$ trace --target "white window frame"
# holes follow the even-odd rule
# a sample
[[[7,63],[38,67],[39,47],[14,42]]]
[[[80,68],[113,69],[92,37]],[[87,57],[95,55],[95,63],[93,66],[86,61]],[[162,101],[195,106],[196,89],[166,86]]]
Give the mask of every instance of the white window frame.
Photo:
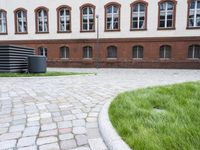
[[[165,3],[166,5],[165,6],[165,10],[161,10],[161,8],[159,14],[160,12],[160,17],[162,12],[163,13],[165,14],[165,21],[164,19],[165,24],[164,27],[160,27],[159,25],[159,28],[173,28],[174,20],[174,13],[175,9],[174,11],[175,7],[174,9],[175,6],[173,2],[167,2],[169,1],[165,2],[164,2],[159,5],[161,5]],[[169,14],[171,13],[172,15],[172,26],[171,27],[167,27],[168,15]],[[173,9],[172,10],[168,10],[168,7],[169,3],[172,3],[173,7]],[[159,17],[159,22],[161,20]]]
[[[200,59],[200,58],[197,57],[197,58],[195,56],[196,45],[193,45],[192,48],[192,58],[190,58],[188,59]]]
[[[64,53],[63,52],[64,56],[61,55],[61,56],[60,55],[61,59],[68,59],[69,57],[67,54],[67,50],[69,50],[69,48],[67,47],[62,47],[61,46],[60,51],[62,55],[62,50]]]
[[[132,29],[141,29],[145,29],[145,25],[146,21],[145,23],[146,13],[146,5],[143,3],[138,3],[134,5],[133,4],[132,11]],[[133,19],[136,15],[137,19],[137,22],[138,20],[137,27],[138,28],[134,28],[133,25],[134,22]],[[140,28],[140,16],[141,18],[143,13],[144,15],[143,26]],[[141,5],[144,5],[144,11],[141,11],[140,9]],[[134,12],[134,7],[137,7],[138,5],[138,11],[136,12]]]
[[[190,24],[189,22],[189,27],[196,27],[200,27],[200,26],[197,26],[197,16],[198,12],[197,14],[198,11],[200,16],[200,8],[197,8],[198,2],[200,2],[200,0],[195,0],[195,8],[193,9],[189,8],[189,15],[189,17],[192,11],[194,14],[194,18],[193,22],[194,20],[194,25],[192,26]],[[190,7],[191,3],[190,3],[189,7]],[[189,20],[190,22],[190,17]],[[191,2],[192,2],[192,1],[191,0]]]
[[[27,27],[25,29],[25,23],[27,26],[26,18],[26,13],[25,15],[26,12],[22,10],[21,10],[16,13],[17,19],[17,31],[18,33],[22,33],[27,32]],[[19,31],[20,24],[18,23],[21,22],[21,31]],[[19,18],[18,14],[21,13],[21,18]]]
[[[91,57],[90,57],[90,49],[91,51],[92,54],[92,52],[92,47],[88,46],[84,47],[83,50],[84,52],[83,53],[85,54],[85,50],[86,50],[86,58],[84,54],[84,60],[85,59],[92,59],[92,57]],[[92,56],[93,55],[91,54],[91,56]]]
[[[48,12],[46,10],[42,9],[38,11],[38,19],[37,17],[38,21],[38,32],[48,32],[48,13],[47,15]],[[42,31],[40,31],[40,21],[42,24]],[[39,14],[41,13],[41,18]],[[46,15],[45,17],[45,13],[46,11]]]
[[[48,57],[44,54],[47,54],[47,48],[43,47],[40,47],[39,49],[41,57],[42,56]]]
[[[82,32],[83,31],[93,31],[94,30],[94,8],[89,6],[85,7],[82,9]],[[83,21],[84,18],[87,18],[87,24],[86,22],[87,26],[87,29],[84,29],[84,25],[85,23]],[[93,20],[93,27],[91,30],[90,27],[90,21],[91,17]],[[83,14],[84,10],[83,12],[84,9],[87,9],[87,14]],[[92,14],[90,14],[90,8],[92,10]]]
[[[166,57],[167,55],[167,47],[169,47],[170,48],[169,53],[172,53],[171,52],[171,47],[166,45],[165,46],[161,46],[160,50],[160,51],[163,50],[165,51],[163,51],[164,57],[159,58],[162,59],[170,59],[170,57]],[[161,49],[163,47],[165,49]],[[171,55],[172,54],[170,54],[170,55]]]
[[[67,8],[63,8],[59,10],[59,31],[62,32],[66,32],[71,30],[67,30],[67,25],[71,26],[69,25],[71,24],[70,21],[71,22],[70,18],[72,17],[70,16],[71,14],[70,10]],[[62,26],[61,20],[63,19],[64,21],[64,26]],[[61,11],[64,11],[64,15],[62,17],[61,15]],[[69,11],[70,14],[68,16],[66,12]],[[67,21],[69,21],[69,22],[68,24]]]
[[[141,50],[145,49],[141,46],[134,46],[133,49],[133,54],[134,52],[134,48],[138,48],[136,50],[136,57],[133,57],[133,59],[143,59],[143,56],[142,58],[140,57],[139,56],[139,51],[141,47],[143,49]],[[143,52],[143,51],[142,51],[142,52]]]
[[[0,27],[0,31],[1,35],[2,33],[6,33],[7,31],[7,21],[6,16],[7,18],[6,13],[6,12],[1,10],[0,13],[0,20],[1,22]]]
[[[120,15],[119,17],[120,8],[119,7],[115,5],[111,5],[110,7],[109,5],[106,9],[106,30],[118,30],[119,29],[120,17],[119,19]],[[114,18],[118,18],[118,22],[117,20],[118,25],[118,29],[114,29],[114,27],[115,23]],[[111,28],[108,28],[108,23],[107,19],[110,18],[111,18]],[[114,13],[114,7],[118,8],[117,9],[117,13]],[[108,13],[107,10],[111,7],[111,13]]]

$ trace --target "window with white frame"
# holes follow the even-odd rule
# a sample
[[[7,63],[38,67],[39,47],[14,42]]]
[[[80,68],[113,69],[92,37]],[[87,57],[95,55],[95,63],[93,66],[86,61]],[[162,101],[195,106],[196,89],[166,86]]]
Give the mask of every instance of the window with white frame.
[[[93,57],[92,48],[93,47],[87,46],[85,47],[83,47],[83,58],[84,58],[88,59]]]
[[[163,59],[167,59],[171,58],[171,46],[165,45],[164,45],[160,47],[160,58]]]
[[[69,48],[67,47],[61,47],[60,50],[60,58],[65,59],[65,58],[69,58]]]
[[[38,19],[37,17],[37,27],[38,27],[37,31],[40,32],[48,32],[48,13],[47,15],[48,12],[44,9],[40,9],[39,11],[38,9],[37,15]]]
[[[7,23],[6,16],[6,12],[2,10],[0,10],[0,34],[3,34],[7,32]]]
[[[106,10],[106,30],[119,30],[120,26],[120,7],[116,5],[111,5],[107,7]]]
[[[27,31],[27,17],[26,19],[27,15],[26,12],[22,10],[20,10],[16,12],[16,20],[17,18],[16,23],[17,27],[16,30],[17,28],[16,32],[19,33],[26,33]]]
[[[192,28],[193,27],[200,27],[200,0],[191,0],[189,6],[189,19],[188,26]]]
[[[87,6],[89,7],[83,7],[81,11],[82,11],[82,31],[94,31],[95,29],[95,23],[94,8],[92,7]]]
[[[40,47],[39,50],[39,55],[47,57],[48,56],[47,53],[47,48],[43,47]]]
[[[107,49],[107,58],[117,58],[117,47],[113,46],[109,46]]]
[[[60,8],[58,14],[59,12],[59,32],[67,32],[71,31],[71,10],[68,8]]]
[[[133,50],[132,55],[133,58],[136,59],[142,59],[143,57],[143,47],[141,46],[134,46],[132,50]]]
[[[142,3],[137,3],[133,5],[132,8],[132,20],[131,29],[145,29],[146,27],[146,6],[147,8],[146,4]]]
[[[195,59],[200,59],[200,45],[191,45],[190,47],[189,45],[188,54],[188,58]]]
[[[172,28],[174,27],[174,23],[175,7],[173,2],[172,1],[169,1],[161,3],[159,7],[160,7],[160,13],[159,28]]]

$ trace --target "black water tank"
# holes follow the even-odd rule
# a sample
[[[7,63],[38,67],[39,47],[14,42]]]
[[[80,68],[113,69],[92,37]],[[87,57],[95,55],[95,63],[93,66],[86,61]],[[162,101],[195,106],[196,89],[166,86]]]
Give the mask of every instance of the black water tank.
[[[46,73],[47,64],[46,59],[46,57],[44,56],[39,56],[33,55],[35,56],[29,56],[28,59],[28,72],[31,73]]]

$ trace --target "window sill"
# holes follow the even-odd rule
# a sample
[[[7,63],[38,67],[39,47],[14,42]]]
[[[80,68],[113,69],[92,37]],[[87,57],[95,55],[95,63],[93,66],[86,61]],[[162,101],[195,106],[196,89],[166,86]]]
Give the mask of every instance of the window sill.
[[[175,27],[165,28],[159,28],[161,27],[157,28],[157,30],[162,30],[160,31],[165,30],[176,30],[176,28]]]
[[[79,32],[83,33],[88,32],[95,32],[95,30],[90,30],[86,31],[82,30]]]
[[[66,61],[70,59],[68,58],[59,58],[63,61]]]
[[[187,58],[188,60],[193,61],[200,61],[200,58]]]
[[[144,59],[142,58],[131,58],[135,61],[142,61]]]
[[[188,27],[185,29],[190,30],[200,29],[200,27]]]
[[[82,60],[86,61],[90,61],[94,59],[92,58],[83,58]]]
[[[116,61],[118,59],[116,58],[105,58],[109,61]]]
[[[147,28],[143,29],[130,29],[130,31],[147,31]]]
[[[36,34],[49,34],[49,32],[36,32]]]
[[[0,35],[8,35],[8,33],[0,33]]]
[[[105,32],[120,32],[121,30],[120,29],[112,30],[105,29]]]
[[[16,35],[19,35],[28,34],[28,32],[15,32]]]
[[[171,58],[160,58],[160,61],[167,61],[171,60]]]
[[[71,33],[73,31],[69,30],[71,31],[57,31],[57,33]]]

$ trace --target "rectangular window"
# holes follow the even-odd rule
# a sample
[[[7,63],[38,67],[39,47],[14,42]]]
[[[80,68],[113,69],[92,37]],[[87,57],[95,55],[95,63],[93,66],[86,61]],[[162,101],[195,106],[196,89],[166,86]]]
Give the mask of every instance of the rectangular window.
[[[2,33],[6,33],[7,31],[7,27],[6,16],[6,12],[2,11],[0,11],[0,35]]]

